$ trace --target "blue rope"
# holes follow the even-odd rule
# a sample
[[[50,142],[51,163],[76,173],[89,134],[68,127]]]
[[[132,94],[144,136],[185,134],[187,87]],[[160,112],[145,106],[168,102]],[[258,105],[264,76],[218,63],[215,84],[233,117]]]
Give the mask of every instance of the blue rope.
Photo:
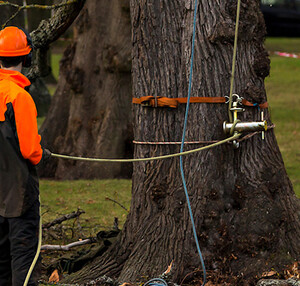
[[[197,0],[195,0],[195,5],[193,25],[192,49],[191,54],[191,62],[189,79],[188,96],[187,100],[185,116],[183,132],[180,153],[182,153],[184,145],[185,139],[186,130],[189,106],[191,95],[192,78],[193,68],[194,53],[195,39],[196,27],[197,5]],[[191,220],[193,231],[194,236],[197,248],[201,263],[203,271],[203,282],[202,286],[206,285],[206,271],[204,262],[200,248],[197,236],[194,220],[187,188],[184,174],[183,165],[183,159],[182,161],[183,156],[180,156],[180,168],[182,180],[188,206],[190,218]],[[155,278],[146,282],[143,286],[168,286],[167,282],[163,279],[159,278]]]
[[[143,286],[168,286],[167,282],[164,279],[160,278],[156,278],[152,279],[146,282]]]
[[[189,106],[191,96],[192,78],[193,71],[194,51],[195,41],[196,27],[197,5],[197,0],[195,0],[194,20],[193,23],[193,32],[192,43],[191,60],[190,71],[189,80],[188,95],[186,107],[185,117],[181,144],[180,153],[184,152],[183,151],[186,131],[186,129],[188,116]],[[197,236],[194,220],[192,210],[188,193],[184,174],[183,165],[183,156],[180,156],[180,168],[183,185],[186,198],[190,217],[192,225],[193,231],[194,236],[197,248],[201,263],[203,271],[203,282],[202,286],[206,285],[206,271],[204,262],[200,248],[199,243]]]

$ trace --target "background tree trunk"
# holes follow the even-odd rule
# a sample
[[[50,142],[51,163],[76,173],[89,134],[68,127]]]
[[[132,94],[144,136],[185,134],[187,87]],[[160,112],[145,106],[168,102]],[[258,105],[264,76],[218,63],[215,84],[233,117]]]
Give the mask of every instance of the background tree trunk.
[[[268,131],[264,142],[259,134],[241,142],[240,149],[235,149],[229,144],[184,157],[184,169],[200,244],[209,273],[228,276],[239,285],[249,285],[264,271],[273,268],[280,270],[300,257],[300,221],[299,204],[286,173],[273,131]],[[160,274],[174,261],[173,280],[178,283],[189,273],[201,267],[196,249],[179,171],[179,158],[165,160],[134,164],[132,199],[130,212],[118,242],[109,252],[66,280],[76,282],[88,281],[104,274],[115,277],[122,281],[134,281],[146,276],[155,277]],[[131,13],[133,32],[133,96],[156,95],[171,97],[187,97],[191,47],[193,12],[194,1],[131,0]],[[229,94],[231,67],[236,10],[236,1],[201,0],[198,7],[192,96],[224,96]],[[262,103],[266,101],[264,78],[269,74],[269,59],[263,45],[265,31],[263,18],[259,8],[259,1],[243,0],[242,5],[234,92],[253,103]],[[181,141],[185,107],[181,104],[177,109],[159,108],[146,108],[135,104],[134,109],[134,139],[140,141]],[[228,119],[227,104],[191,104],[187,129],[186,141],[209,140],[220,140],[225,138],[222,128],[222,122]],[[135,145],[134,157],[149,157],[178,152],[180,147],[171,145]],[[260,119],[260,113],[257,108],[247,108],[240,116],[241,121],[256,121]],[[265,116],[269,125],[272,123],[267,109]],[[185,150],[193,148],[186,145]]]
[[[88,0],[75,26],[77,32],[76,41],[66,49],[60,68],[60,76],[57,90],[55,94],[47,117],[41,129],[43,144],[54,152],[73,155],[79,155],[90,157],[114,158],[125,157],[131,154],[132,127],[131,104],[131,58],[129,2],[116,0],[112,1],[104,1]],[[49,176],[64,179],[89,178],[108,178],[131,175],[131,166],[119,164],[102,164],[104,165],[67,161],[56,161],[41,172],[43,176]]]
[[[37,107],[38,112],[38,116],[46,116],[51,103],[51,96],[49,92],[45,83],[55,83],[55,80],[51,70],[50,73],[46,78],[37,78],[33,81],[29,91],[33,98]],[[49,19],[51,16],[51,10],[43,9],[29,9],[26,11],[27,17],[27,26],[29,32],[31,32],[38,28],[42,20]],[[35,4],[44,5],[53,5],[53,1],[49,0],[26,0],[27,5]],[[51,49],[48,52],[48,65],[50,65],[51,59]]]
[[[17,9],[9,6],[1,6],[0,12],[1,26],[17,11]],[[8,22],[7,26],[13,26],[24,27],[25,24],[24,11],[21,11],[15,18]],[[23,0],[10,0],[9,2],[14,4],[23,5]]]
[[[28,29],[30,32],[38,28],[39,25],[42,20],[47,19],[51,17],[51,10],[45,9],[29,9],[27,10],[28,24]],[[29,5],[33,4],[46,5],[53,5],[53,0],[26,0],[28,6]]]

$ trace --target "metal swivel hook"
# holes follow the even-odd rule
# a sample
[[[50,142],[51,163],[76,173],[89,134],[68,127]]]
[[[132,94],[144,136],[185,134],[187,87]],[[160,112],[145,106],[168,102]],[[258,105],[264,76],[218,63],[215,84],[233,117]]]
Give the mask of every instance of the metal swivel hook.
[[[223,124],[223,130],[225,134],[235,135],[236,134],[240,133],[249,132],[262,131],[262,137],[264,140],[264,133],[267,129],[267,123],[263,118],[263,112],[262,115],[262,121],[258,122],[241,122],[238,118],[238,114],[239,112],[243,112],[246,110],[243,108],[238,106],[238,105],[242,105],[242,102],[243,98],[236,94],[233,94],[233,98],[235,98],[235,99],[232,104],[232,106],[230,110],[232,112],[233,116],[233,123],[227,123],[226,120]],[[238,148],[240,143],[235,140],[233,142],[233,146],[234,148]],[[230,97],[226,96],[224,97],[228,98],[227,103]]]

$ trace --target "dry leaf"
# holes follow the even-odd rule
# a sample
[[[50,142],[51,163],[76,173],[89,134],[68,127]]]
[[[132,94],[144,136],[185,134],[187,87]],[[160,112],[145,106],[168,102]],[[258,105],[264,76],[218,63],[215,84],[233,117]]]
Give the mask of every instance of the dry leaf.
[[[286,275],[288,278],[293,277],[299,278],[300,277],[300,273],[299,264],[298,262],[295,262],[289,270],[286,270]]]
[[[298,267],[298,262],[295,262],[293,265],[292,270],[296,273],[298,273],[299,272]]]
[[[125,282],[126,283],[124,283],[121,285],[119,286],[133,286],[133,284]]]
[[[277,274],[277,272],[272,270],[273,271],[265,272],[261,275],[263,276],[261,277],[269,277],[273,276]]]
[[[173,261],[171,261],[171,262],[167,269],[164,273],[165,274],[171,273],[170,272],[172,268]]]
[[[59,282],[59,276],[58,271],[56,268],[52,273],[50,277],[48,282]]]

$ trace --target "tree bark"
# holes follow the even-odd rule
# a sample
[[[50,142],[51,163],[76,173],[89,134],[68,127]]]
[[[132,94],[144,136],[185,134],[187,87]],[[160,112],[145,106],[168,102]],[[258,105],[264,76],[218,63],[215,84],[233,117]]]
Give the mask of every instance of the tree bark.
[[[273,130],[267,132],[265,141],[258,134],[242,142],[237,150],[228,144],[184,157],[184,170],[195,220],[198,237],[208,271],[217,275],[228,275],[238,285],[251,285],[262,272],[274,268],[280,271],[288,264],[300,259],[300,220],[299,203],[286,172]],[[161,274],[174,260],[173,280],[179,284],[188,273],[201,268],[194,240],[179,169],[179,158],[160,161],[134,163],[131,209],[118,243],[107,253],[76,274],[70,276],[66,281],[81,282],[90,280],[105,274],[125,282],[140,280],[146,276],[151,278]],[[194,1],[131,0],[133,59],[132,67],[133,77],[133,97],[152,95],[171,97],[187,97],[193,21]],[[236,1],[201,0],[197,8],[197,22],[192,96],[220,97],[229,94],[236,10]],[[259,8],[259,1],[242,0],[234,92],[251,102],[260,104],[267,100],[263,80],[269,73],[269,59],[263,45],[265,31],[263,17]],[[185,109],[183,104],[176,109],[144,107],[140,105],[134,105],[134,138],[138,141],[181,141]],[[186,141],[210,140],[220,140],[225,138],[222,128],[223,121],[228,120],[228,106],[224,104],[190,104],[189,119],[187,127]],[[134,158],[149,157],[179,152],[179,147],[171,145],[135,145]],[[245,107],[246,111],[238,116],[243,121],[260,121],[260,111],[256,108]],[[269,110],[265,110],[265,119],[271,124]],[[188,145],[185,150],[193,148]]]
[[[61,64],[60,74],[57,91],[54,96],[50,110],[41,130],[44,145],[54,152],[59,153],[89,157],[116,158],[125,157],[131,154],[132,127],[131,104],[131,78],[130,21],[128,1],[104,1],[88,0],[75,26],[76,34],[76,41],[66,49]],[[131,175],[131,167],[123,164],[93,164],[81,162],[55,161],[42,172],[42,176],[54,177],[64,179],[89,178],[104,178],[126,176]]]

